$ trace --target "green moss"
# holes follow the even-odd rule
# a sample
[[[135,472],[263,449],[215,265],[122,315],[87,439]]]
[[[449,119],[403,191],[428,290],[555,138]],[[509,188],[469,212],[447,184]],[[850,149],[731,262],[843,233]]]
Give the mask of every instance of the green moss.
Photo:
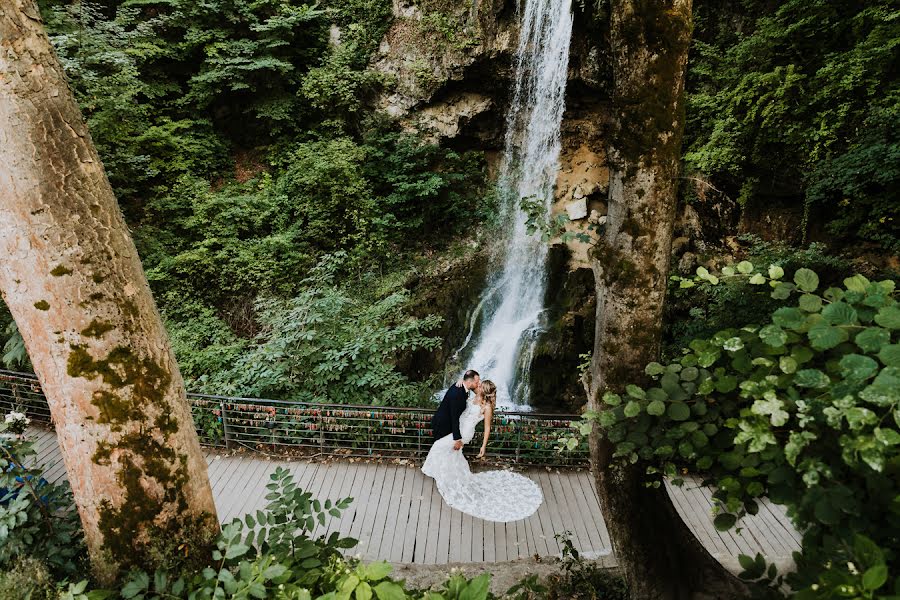
[[[621,56],[636,57],[616,65],[617,84],[615,101],[617,118],[613,133],[613,145],[629,167],[636,164],[643,158],[667,159],[680,148],[684,119],[684,101],[677,96],[683,93],[683,86],[676,83],[683,80],[684,66],[680,59],[686,55],[691,33],[691,12],[671,8],[656,0],[635,0],[633,12],[622,15],[615,40],[622,48]],[[648,60],[647,69],[635,69],[636,60]],[[674,107],[679,113],[673,114]]]
[[[178,431],[179,424],[165,396],[172,383],[170,371],[154,360],[137,356],[130,348],[123,346],[114,347],[104,358],[95,359],[83,345],[71,345],[66,369],[71,377],[100,378],[107,388],[94,393],[92,403],[99,411],[98,423],[109,424],[112,431],[120,432],[126,424],[143,423],[139,431],[133,428],[113,441],[99,443],[92,459],[96,464],[112,465],[112,452],[116,451],[117,480],[124,491],[121,502],[114,504],[106,499],[100,504],[99,528],[111,559],[123,569],[133,566],[152,567],[153,548],[159,547],[159,540],[184,538],[185,515],[189,507],[184,492],[188,485],[187,456],[176,451],[168,441],[170,436]],[[215,521],[211,514],[193,518],[203,522],[196,547],[189,550],[198,556],[208,557],[206,550],[215,530]],[[104,324],[97,322],[92,331],[108,330]],[[151,485],[159,493],[148,494],[146,485]]]
[[[35,303],[34,302],[34,307],[38,309],[39,310],[46,311],[50,308],[50,304],[45,300],[41,300]]]
[[[91,321],[88,327],[87,327],[81,331],[82,335],[89,337],[100,338],[106,333],[116,328],[115,326],[109,323],[103,322],[96,318]]]
[[[60,264],[55,267],[50,273],[52,275],[57,277],[70,274],[72,273],[72,270],[67,268]]]

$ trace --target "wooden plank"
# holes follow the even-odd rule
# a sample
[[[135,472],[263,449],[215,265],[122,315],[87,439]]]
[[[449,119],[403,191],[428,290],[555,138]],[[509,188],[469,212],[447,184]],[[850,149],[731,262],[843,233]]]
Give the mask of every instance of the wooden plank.
[[[429,536],[431,529],[431,515],[433,511],[434,479],[423,475],[422,486],[422,492],[420,496],[413,556],[412,562],[424,564],[428,564],[427,560],[429,552]]]
[[[351,495],[351,491],[357,475],[362,472],[352,463],[344,463],[346,471],[343,478],[340,486],[333,492],[331,500],[334,502],[338,502]],[[341,510],[341,514],[339,518],[330,517],[327,523],[326,536],[330,536],[332,533],[339,532],[343,523],[348,517],[351,509]]]
[[[555,481],[558,498],[561,494],[564,503],[561,508],[570,518],[573,525],[573,530],[576,534],[580,542],[579,548],[581,552],[590,552],[593,546],[593,542],[590,536],[585,523],[585,517],[582,513],[570,483],[568,474],[556,472]]]
[[[220,521],[227,522],[231,520],[231,510],[232,498],[231,491],[234,485],[239,482],[243,474],[244,468],[244,463],[240,460],[229,461],[227,467],[227,471],[217,484],[217,489],[213,489],[213,493]]]
[[[344,461],[324,464],[326,470],[325,477],[325,481],[318,495],[314,495],[313,498],[319,500],[323,511],[326,500],[333,500],[347,473],[348,465]],[[316,523],[314,535],[316,537],[325,535],[333,518],[326,514],[324,524]]]
[[[404,532],[404,538],[399,562],[408,563],[413,562],[418,544],[418,531],[422,527],[427,530],[427,524],[428,510],[422,510],[423,505],[423,496],[426,483],[430,480],[417,468],[412,470],[412,483],[406,528]]]
[[[246,513],[246,511],[251,509],[249,502],[251,497],[255,497],[261,487],[264,489],[264,484],[262,481],[268,462],[263,460],[251,460],[250,466],[247,472],[246,479],[242,490],[235,489],[236,499],[233,506],[232,518],[242,518]]]
[[[708,519],[702,517],[697,514],[696,507],[692,506],[689,498],[687,498],[682,487],[672,485],[666,480],[667,491],[677,512],[684,522],[701,544],[713,555],[727,554],[731,555],[738,550],[731,540],[727,540],[718,535],[714,528],[708,527],[705,523]]]
[[[343,515],[337,530],[340,538],[354,537],[351,532],[358,513],[365,508],[361,501],[361,497],[365,492],[366,478],[369,472],[364,465],[357,463],[351,463],[351,467],[355,472],[352,484],[349,491],[345,495],[352,498],[350,505]],[[356,553],[356,548],[348,550],[348,552]]]
[[[560,508],[555,496],[552,484],[550,480],[550,474],[544,472],[540,472],[539,477],[545,496],[547,510],[551,524],[551,530],[554,536],[558,534],[562,534],[568,529],[560,512]],[[561,545],[557,542],[557,546],[561,549]]]
[[[564,487],[569,495],[569,504],[574,507],[576,517],[584,529],[587,540],[584,552],[601,553],[605,551],[601,533],[595,521],[596,514],[600,510],[596,507],[590,507],[585,496],[577,473],[567,473],[563,478]]]
[[[245,491],[249,482],[253,478],[253,474],[257,467],[257,461],[250,459],[243,458],[233,462],[230,466],[233,472],[232,476],[229,480],[228,487],[223,489],[222,500],[222,507],[219,511],[219,519],[226,523],[239,516],[238,512],[245,499],[244,497]]]
[[[516,534],[516,543],[517,557],[519,558],[528,557],[530,554],[530,550],[526,528],[526,519],[521,519],[515,522]]]
[[[427,499],[428,505],[429,516],[427,529],[423,532],[424,550],[424,556],[422,562],[425,564],[437,564],[438,542],[441,525],[441,508],[444,503],[442,498],[439,493],[436,482],[432,480],[432,484],[429,495]]]
[[[488,526],[492,526],[494,533],[495,555],[495,560],[498,562],[506,562],[508,559],[506,533],[505,523],[495,522],[486,522]]]
[[[373,543],[372,535],[380,497],[380,493],[385,480],[386,466],[378,463],[375,468],[375,473],[372,488],[373,492],[368,498],[365,512],[362,520],[359,539],[360,541],[360,550],[363,556],[373,560],[372,552],[378,548],[372,548]]]
[[[483,562],[484,560],[485,545],[484,532],[484,522],[481,518],[472,518],[471,540],[471,562]]]
[[[483,528],[484,546],[483,545],[484,562],[497,562],[497,557],[494,522],[482,521]]]
[[[442,497],[438,493],[438,498],[440,502],[439,520],[437,541],[435,557],[435,564],[445,564],[449,563],[451,523],[452,509],[444,502]]]
[[[544,556],[555,556],[559,555],[560,551],[559,547],[554,537],[554,533],[548,506],[550,500],[542,489],[544,500],[533,517],[536,521],[533,526],[539,544],[543,543],[545,550]],[[534,478],[540,482],[539,473],[534,473]]]
[[[601,551],[606,552],[611,552],[612,545],[595,489],[593,477],[589,472],[579,472],[578,482],[581,488],[585,502],[596,529],[599,534],[601,542]]]
[[[704,501],[706,504],[706,523],[712,525],[713,522],[712,511],[714,504],[712,500],[711,489],[701,486],[698,481],[695,487],[686,491],[691,493],[691,498],[698,508],[702,508]],[[740,553],[752,555],[756,553],[748,540],[739,534],[732,531],[718,532],[720,537],[725,538],[731,538],[738,547],[738,553],[733,555],[736,559]]]
[[[350,536],[359,540],[361,539],[366,522],[366,516],[371,508],[371,502],[377,502],[374,483],[378,469],[376,464],[363,463],[361,467],[365,469],[364,484],[360,491],[357,509],[355,513],[351,529]],[[362,542],[359,547],[360,552],[362,549]]]
[[[403,545],[405,538],[403,534],[409,526],[409,514],[415,470],[410,467],[403,467],[398,470],[397,476],[400,480],[395,486],[395,490],[400,492],[394,496],[395,500],[391,506],[391,510],[385,525],[385,540],[382,545],[382,556],[390,562],[395,563],[402,561]]]
[[[384,482],[379,489],[379,502],[376,510],[371,537],[372,541],[372,550],[370,554],[376,558],[383,558],[386,553],[382,550],[386,541],[389,545],[394,533],[387,530],[386,525],[389,514],[393,514],[396,521],[396,508],[399,501],[399,493],[395,493],[395,488],[402,486],[402,474],[401,467],[386,465]]]
[[[473,551],[472,540],[473,536],[474,520],[472,516],[468,514],[463,514],[461,524],[461,533],[459,543],[459,562],[470,563],[473,561]]]
[[[758,517],[765,521],[773,537],[785,554],[785,556],[791,556],[793,551],[799,550],[800,546],[800,535],[792,525],[784,512],[779,519],[778,507],[766,499],[759,500],[759,510]]]
[[[702,495],[698,497],[692,490],[686,488],[683,492],[685,509],[689,511],[690,516],[698,521],[703,528],[718,546],[724,544],[727,549],[726,554],[730,556],[736,557],[741,553],[746,553],[745,544],[728,532],[720,532],[714,528],[712,513],[713,503]],[[715,542],[716,538],[720,539],[722,544]]]
[[[462,525],[464,513],[455,509],[450,512],[450,524],[449,547],[448,551],[449,557],[449,562],[454,563],[462,562],[462,542],[463,536],[462,529]]]

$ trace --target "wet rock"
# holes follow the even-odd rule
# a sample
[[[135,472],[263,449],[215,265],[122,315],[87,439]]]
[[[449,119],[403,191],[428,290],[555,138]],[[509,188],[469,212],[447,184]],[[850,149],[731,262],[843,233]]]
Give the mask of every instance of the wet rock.
[[[694,254],[690,252],[685,252],[678,261],[678,272],[683,276],[689,276],[694,274],[698,263],[698,257]]]
[[[690,245],[690,239],[686,237],[678,237],[673,240],[672,245],[672,256],[679,257],[686,252]]]

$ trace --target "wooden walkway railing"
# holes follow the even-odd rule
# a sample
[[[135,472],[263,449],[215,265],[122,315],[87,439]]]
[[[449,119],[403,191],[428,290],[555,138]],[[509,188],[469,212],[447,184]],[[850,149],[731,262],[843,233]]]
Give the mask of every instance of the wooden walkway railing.
[[[431,419],[434,411],[426,409],[323,404],[188,393],[200,444],[211,448],[243,447],[275,454],[311,456],[331,456],[381,458],[417,458],[426,454],[432,442]],[[533,466],[582,467],[589,461],[585,443],[574,451],[561,454],[556,450],[556,441],[578,416],[499,411],[495,415],[491,430],[490,455],[500,462]],[[37,378],[29,374],[0,370],[0,411],[21,410],[36,422],[51,423],[47,402]]]

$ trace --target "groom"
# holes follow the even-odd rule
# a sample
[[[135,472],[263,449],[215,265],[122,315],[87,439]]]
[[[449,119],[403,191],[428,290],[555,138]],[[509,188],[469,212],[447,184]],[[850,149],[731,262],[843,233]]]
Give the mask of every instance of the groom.
[[[469,391],[477,388],[480,382],[480,375],[475,370],[467,370],[464,375],[462,381],[451,386],[447,391],[432,420],[432,427],[435,442],[452,432],[454,441],[454,450],[459,450],[463,444],[461,437],[459,420],[467,405]]]

